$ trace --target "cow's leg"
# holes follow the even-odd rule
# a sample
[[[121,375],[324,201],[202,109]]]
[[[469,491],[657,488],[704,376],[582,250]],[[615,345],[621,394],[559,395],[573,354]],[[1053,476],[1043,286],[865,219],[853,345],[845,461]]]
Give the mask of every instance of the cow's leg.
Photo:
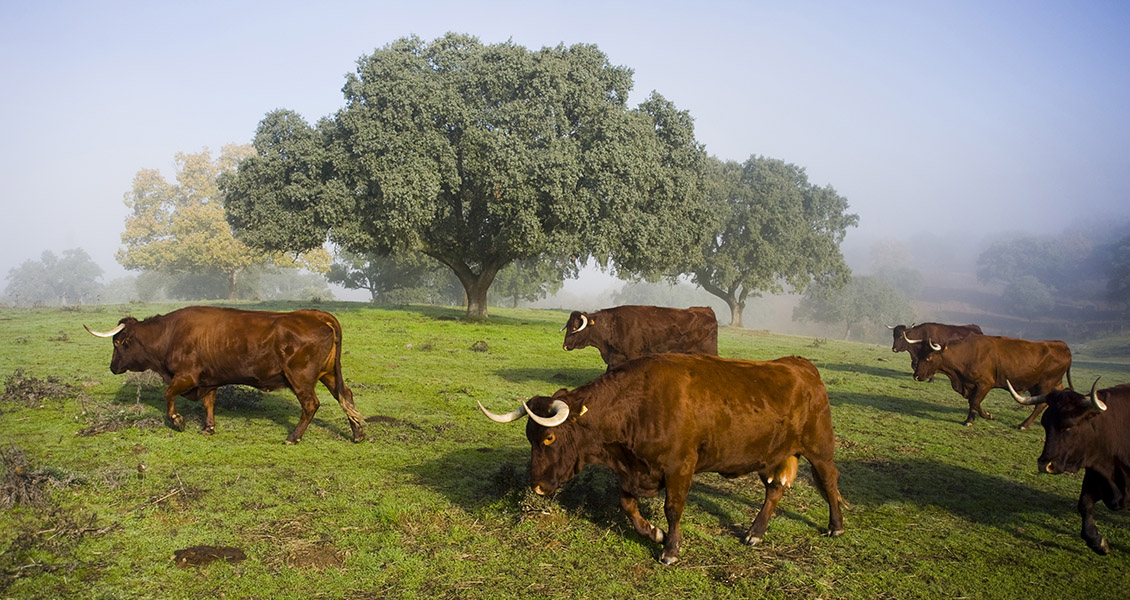
[[[167,410],[166,415],[172,427],[177,430],[183,432],[185,429],[185,421],[182,415],[178,414],[176,410],[176,397],[187,392],[196,386],[194,378],[187,376],[179,375],[173,377],[170,381],[165,392],[166,408]]]
[[[761,541],[767,529],[769,520],[784,492],[784,487],[777,478],[771,484],[765,476],[761,476],[762,481],[765,486],[765,500],[746,536],[743,541],[749,545],[756,545]]]
[[[351,390],[342,381],[342,393],[339,395],[336,390],[337,380],[333,372],[327,372],[319,379],[331,393],[338,402],[342,409],[345,413],[353,435],[353,442],[357,443],[365,440],[364,425],[364,420],[362,416],[356,408]]]
[[[665,502],[665,514],[668,524],[668,529],[660,559],[663,564],[670,565],[678,561],[678,555],[680,551],[681,536],[680,521],[693,476],[693,471],[688,473],[678,473],[670,475],[666,478],[667,491]]]
[[[841,535],[844,531],[841,507],[842,499],[838,490],[838,482],[839,472],[830,458],[817,457],[805,456],[813,467],[814,477],[818,490],[829,505],[829,522],[828,535],[833,537]]]
[[[214,408],[216,396],[216,389],[213,388],[206,391],[201,399],[205,412],[205,426],[202,432],[207,435],[214,435]]]
[[[620,499],[621,506],[629,518],[636,531],[642,536],[658,543],[663,543],[665,536],[664,531],[651,524],[641,515],[639,511],[637,498],[627,491],[622,489]]]
[[[319,401],[316,395],[313,391],[313,385],[305,387],[303,392],[295,391],[301,407],[301,415],[298,424],[285,441],[286,445],[292,445],[301,441],[302,436],[313,418],[319,406]]]
[[[1039,403],[1034,408],[1031,413],[1018,427],[1021,430],[1027,430],[1040,414],[1046,407],[1046,403]]]
[[[1082,526],[1081,537],[1092,550],[1101,555],[1109,554],[1109,548],[1107,542],[1098,530],[1094,518],[1094,511],[1095,499],[1090,490],[1088,478],[1089,472],[1084,478],[1082,490],[1078,504],[1078,510],[1082,519]]]
[[[969,401],[969,413],[963,425],[970,426],[978,415],[985,419],[989,420],[993,419],[993,415],[982,408],[981,403],[991,388],[985,388],[975,384],[967,397]]]

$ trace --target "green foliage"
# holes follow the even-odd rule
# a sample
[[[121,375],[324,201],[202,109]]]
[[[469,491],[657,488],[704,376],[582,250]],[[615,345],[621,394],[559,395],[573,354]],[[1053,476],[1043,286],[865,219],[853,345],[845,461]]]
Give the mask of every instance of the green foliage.
[[[818,282],[808,288],[794,311],[794,319],[802,321],[812,321],[830,324],[839,324],[845,327],[844,339],[864,339],[877,342],[886,332],[885,326],[896,323],[907,323],[913,320],[913,310],[904,296],[890,284],[874,276],[853,276],[846,286],[836,287]]]
[[[517,308],[520,301],[535,302],[555,293],[562,288],[566,276],[576,276],[578,269],[576,262],[566,259],[554,260],[548,257],[540,256],[516,261],[499,271],[492,288],[493,292],[497,297],[510,300],[509,304],[513,308]]]
[[[1003,299],[1015,314],[1031,319],[1051,309],[1055,304],[1055,300],[1048,288],[1033,275],[1024,275],[1006,285],[1003,294]]]
[[[1130,309],[1130,234],[1111,245],[1107,262],[1108,275],[1107,296],[1109,300]]]
[[[562,312],[497,309],[491,323],[462,322],[456,309],[377,310],[364,304],[320,304],[340,317],[344,333],[343,371],[367,424],[370,442],[351,445],[345,417],[323,388],[321,407],[301,445],[280,443],[298,418],[297,402],[287,391],[255,394],[256,400],[218,406],[216,435],[200,435],[201,405],[179,400],[190,427],[181,434],[161,425],[163,384],[109,373],[110,342],[84,334],[82,322],[103,330],[129,312],[141,318],[179,305],[102,306],[77,310],[0,308],[0,337],[28,342],[0,346],[0,378],[23,367],[25,377],[72,384],[66,392],[42,392],[34,405],[0,399],[1,469],[22,470],[24,490],[44,503],[0,508],[0,596],[7,598],[494,598],[654,598],[657,594],[681,598],[969,598],[1000,599],[1121,598],[1130,561],[1130,513],[1099,509],[1095,515],[1114,552],[1097,558],[1079,540],[1076,506],[1082,475],[1043,476],[1036,471],[1042,434],[1012,428],[1026,413],[998,389],[985,402],[999,418],[962,428],[966,404],[946,383],[913,383],[905,354],[892,357],[888,344],[871,345],[723,329],[719,338],[721,355],[762,360],[796,353],[815,361],[830,393],[847,533],[837,539],[822,536],[828,512],[802,460],[801,478],[785,493],[763,543],[751,548],[739,540],[764,498],[758,478],[697,475],[685,508],[682,562],[671,568],[658,563],[659,546],[639,537],[618,508],[618,485],[607,470],[591,466],[552,499],[528,491],[529,447],[522,424],[498,425],[479,415],[476,400],[499,412],[530,396],[578,386],[605,371],[596,351],[560,351]],[[1075,380],[1124,381],[1130,371],[1125,353],[1101,359],[1075,348]],[[200,544],[242,549],[248,560],[178,568],[173,553]],[[665,528],[661,496],[641,503],[644,515]],[[305,304],[270,303],[243,307],[289,311]],[[1129,346],[1124,339],[1105,342],[1104,353]],[[52,341],[60,328],[72,333],[67,341]],[[470,349],[481,340],[489,351]]]
[[[43,252],[39,261],[29,260],[10,270],[6,278],[8,282],[3,294],[8,301],[16,305],[26,306],[37,305],[64,305],[96,302],[102,286],[96,280],[101,276],[102,270],[82,248],[65,249],[61,258],[49,250]]]
[[[462,298],[460,284],[448,270],[435,260],[422,254],[411,252],[401,253],[384,256],[376,254],[357,254],[346,250],[339,253],[338,260],[332,264],[326,276],[330,283],[337,283],[348,289],[364,289],[370,292],[372,302],[387,304],[417,303],[443,305],[458,304]]]
[[[1059,235],[1041,236],[1026,236],[1015,239],[995,242],[979,255],[977,275],[981,281],[992,282],[1012,283],[1026,276],[1033,277],[1046,286],[1056,289],[1067,289],[1076,284],[1080,276],[1090,270],[1082,267],[1095,249],[1093,240],[1082,233],[1064,233]]]
[[[655,93],[635,111],[626,106],[632,71],[614,65],[593,45],[560,46],[531,51],[510,42],[486,46],[468,35],[449,34],[428,44],[416,37],[401,38],[361,59],[344,86],[346,106],[313,128],[292,111],[272,111],[260,124],[255,140],[256,156],[241,163],[237,176],[222,177],[229,221],[247,243],[262,249],[300,251],[319,246],[327,235],[340,246],[358,254],[389,254],[414,249],[450,267],[467,291],[469,317],[486,317],[486,293],[499,270],[512,262],[546,254],[582,260],[589,254],[626,272],[653,274],[681,270],[696,258],[708,221],[700,175],[706,155],[694,140],[691,117]]]
[[[705,263],[693,269],[694,282],[725,301],[731,309],[731,325],[742,326],[742,311],[749,295],[758,296],[763,292],[780,293],[787,286],[802,293],[813,279],[832,285],[845,283],[851,274],[838,248],[848,229],[858,224],[858,216],[846,213],[848,202],[830,187],[819,187],[809,182],[803,168],[775,159],[752,156],[744,163],[711,159],[709,195],[722,225],[704,246]]]

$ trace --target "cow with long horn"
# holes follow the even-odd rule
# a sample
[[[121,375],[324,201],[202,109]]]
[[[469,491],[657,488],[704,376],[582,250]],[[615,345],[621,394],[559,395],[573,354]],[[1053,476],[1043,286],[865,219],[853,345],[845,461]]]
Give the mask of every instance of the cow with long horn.
[[[760,543],[767,529],[768,522],[785,490],[795,479],[800,455],[812,464],[816,486],[830,506],[828,534],[834,537],[844,533],[837,471],[833,460],[834,442],[828,396],[817,370],[808,360],[793,356],[770,361],[735,360],[703,355],[665,354],[648,356],[617,366],[593,381],[571,391],[562,388],[551,397],[537,396],[505,415],[495,415],[479,404],[484,414],[501,424],[529,416],[525,431],[532,450],[530,482],[536,494],[550,494],[589,464],[605,464],[617,474],[621,485],[621,505],[639,535],[664,545],[660,559],[665,565],[677,562],[681,544],[680,520],[695,472],[717,472],[729,478],[756,472],[765,486],[765,501],[743,540],[749,545]],[[665,509],[667,532],[651,524],[639,513],[638,497],[652,497],[666,486]]]
[[[204,434],[214,434],[214,407],[216,390],[223,385],[240,384],[270,390],[286,387],[295,393],[301,405],[301,418],[285,442],[291,444],[299,442],[319,406],[315,390],[316,382],[322,382],[345,411],[355,442],[364,440],[363,419],[355,407],[351,391],[345,384],[341,369],[342,341],[341,325],[332,314],[315,310],[302,310],[286,313],[194,306],[140,320],[132,317],[123,318],[115,328],[104,332],[94,331],[84,325],[88,332],[98,337],[113,338],[113,352],[110,368],[114,374],[151,370],[160,375],[167,385],[165,393],[167,419],[174,429],[185,431],[185,420],[176,410],[176,396],[202,401],[205,411]]]
[[[977,324],[957,325],[950,325],[939,323],[927,322],[919,324],[887,326],[893,334],[892,352],[908,352],[911,358],[911,365],[912,371],[917,368],[920,358],[930,351],[926,340],[931,340],[940,345],[976,334],[983,334],[982,330]]]
[[[1102,555],[1110,552],[1108,543],[1098,530],[1094,520],[1094,505],[1100,500],[1113,510],[1125,510],[1130,508],[1130,429],[1130,383],[1098,390],[1096,378],[1089,394],[1083,395],[1071,390],[1058,390],[1035,396],[1022,396],[1009,385],[1010,394],[1021,404],[1048,407],[1040,422],[1045,430],[1045,441],[1038,463],[1039,472],[1052,474],[1074,473],[1081,469],[1085,470],[1077,508],[1082,520],[1081,537],[1092,550]]]
[[[718,354],[717,343],[718,322],[711,307],[695,307],[684,309],[650,306],[619,306],[590,313],[573,311],[561,330],[566,332],[562,348],[567,351],[590,347],[597,348],[608,369],[641,356],[663,353]]]
[[[925,381],[940,372],[949,378],[953,389],[969,402],[969,410],[964,425],[971,425],[977,416],[987,419],[994,418],[980,404],[993,388],[1006,389],[1006,379],[1019,388],[1038,395],[1061,388],[1065,375],[1070,388],[1071,352],[1067,344],[1061,341],[1033,341],[996,336],[972,335],[943,345],[927,339],[930,351],[921,358],[914,373],[915,381]],[[1038,405],[1028,417],[1018,426],[1026,430],[1038,416],[1044,406]]]

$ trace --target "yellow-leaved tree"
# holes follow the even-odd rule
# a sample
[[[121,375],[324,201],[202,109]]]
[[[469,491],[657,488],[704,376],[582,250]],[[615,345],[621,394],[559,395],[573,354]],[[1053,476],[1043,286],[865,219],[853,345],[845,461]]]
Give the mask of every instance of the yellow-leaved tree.
[[[219,157],[214,161],[208,148],[197,154],[177,153],[175,157],[176,183],[169,183],[156,169],[143,169],[136,174],[131,190],[125,194],[124,202],[130,210],[121,238],[124,247],[116,253],[116,259],[125,269],[179,274],[213,271],[225,274],[228,282],[228,299],[236,299],[239,276],[249,269],[273,264],[280,267],[303,267],[324,274],[332,260],[322,247],[296,257],[254,249],[235,238],[226,220],[222,197],[215,180],[221,173],[234,171],[241,160],[254,154],[253,146],[229,144],[223,147]]]

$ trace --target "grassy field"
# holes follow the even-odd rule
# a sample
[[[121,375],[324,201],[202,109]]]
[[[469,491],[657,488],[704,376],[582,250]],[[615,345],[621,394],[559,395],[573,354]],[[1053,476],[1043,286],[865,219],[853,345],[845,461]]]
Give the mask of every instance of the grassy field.
[[[1130,515],[1098,507],[1095,516],[1113,554],[1097,557],[1082,543],[1075,506],[1083,475],[1037,475],[1043,429],[1016,430],[1026,412],[998,389],[984,403],[997,419],[962,427],[968,406],[943,380],[918,384],[909,377],[909,357],[878,346],[724,329],[719,336],[722,356],[759,360],[798,354],[816,363],[831,395],[841,490],[848,503],[844,537],[823,537],[828,512],[802,460],[801,478],[782,500],[761,545],[749,548],[740,542],[764,496],[756,476],[727,480],[711,473],[697,476],[686,507],[681,561],[669,568],[656,561],[661,548],[637,535],[619,509],[617,483],[607,469],[591,467],[551,498],[539,498],[527,489],[529,449],[522,424],[496,425],[477,412],[476,399],[499,413],[530,396],[578,386],[605,370],[596,350],[565,352],[560,348],[565,312],[494,309],[490,323],[464,323],[461,311],[426,307],[385,310],[344,303],[319,306],[338,315],[344,330],[344,373],[367,424],[368,442],[351,444],[345,416],[327,391],[319,389],[322,406],[300,445],[282,444],[300,414],[293,394],[226,387],[216,411],[216,435],[201,435],[203,412],[198,403],[179,402],[189,427],[181,434],[163,425],[162,384],[153,376],[110,374],[111,343],[85,334],[82,323],[107,330],[128,313],[141,318],[176,308],[166,304],[54,309],[0,309],[0,376],[6,380],[0,407],[0,598],[595,598],[1123,598],[1130,570]],[[1104,386],[1130,381],[1125,342],[1098,341],[1076,347],[1072,380],[1081,388],[1101,374]],[[225,547],[230,559],[198,564],[199,546]],[[661,497],[643,502],[645,516],[665,528]],[[297,305],[251,305],[255,308],[290,310]]]

